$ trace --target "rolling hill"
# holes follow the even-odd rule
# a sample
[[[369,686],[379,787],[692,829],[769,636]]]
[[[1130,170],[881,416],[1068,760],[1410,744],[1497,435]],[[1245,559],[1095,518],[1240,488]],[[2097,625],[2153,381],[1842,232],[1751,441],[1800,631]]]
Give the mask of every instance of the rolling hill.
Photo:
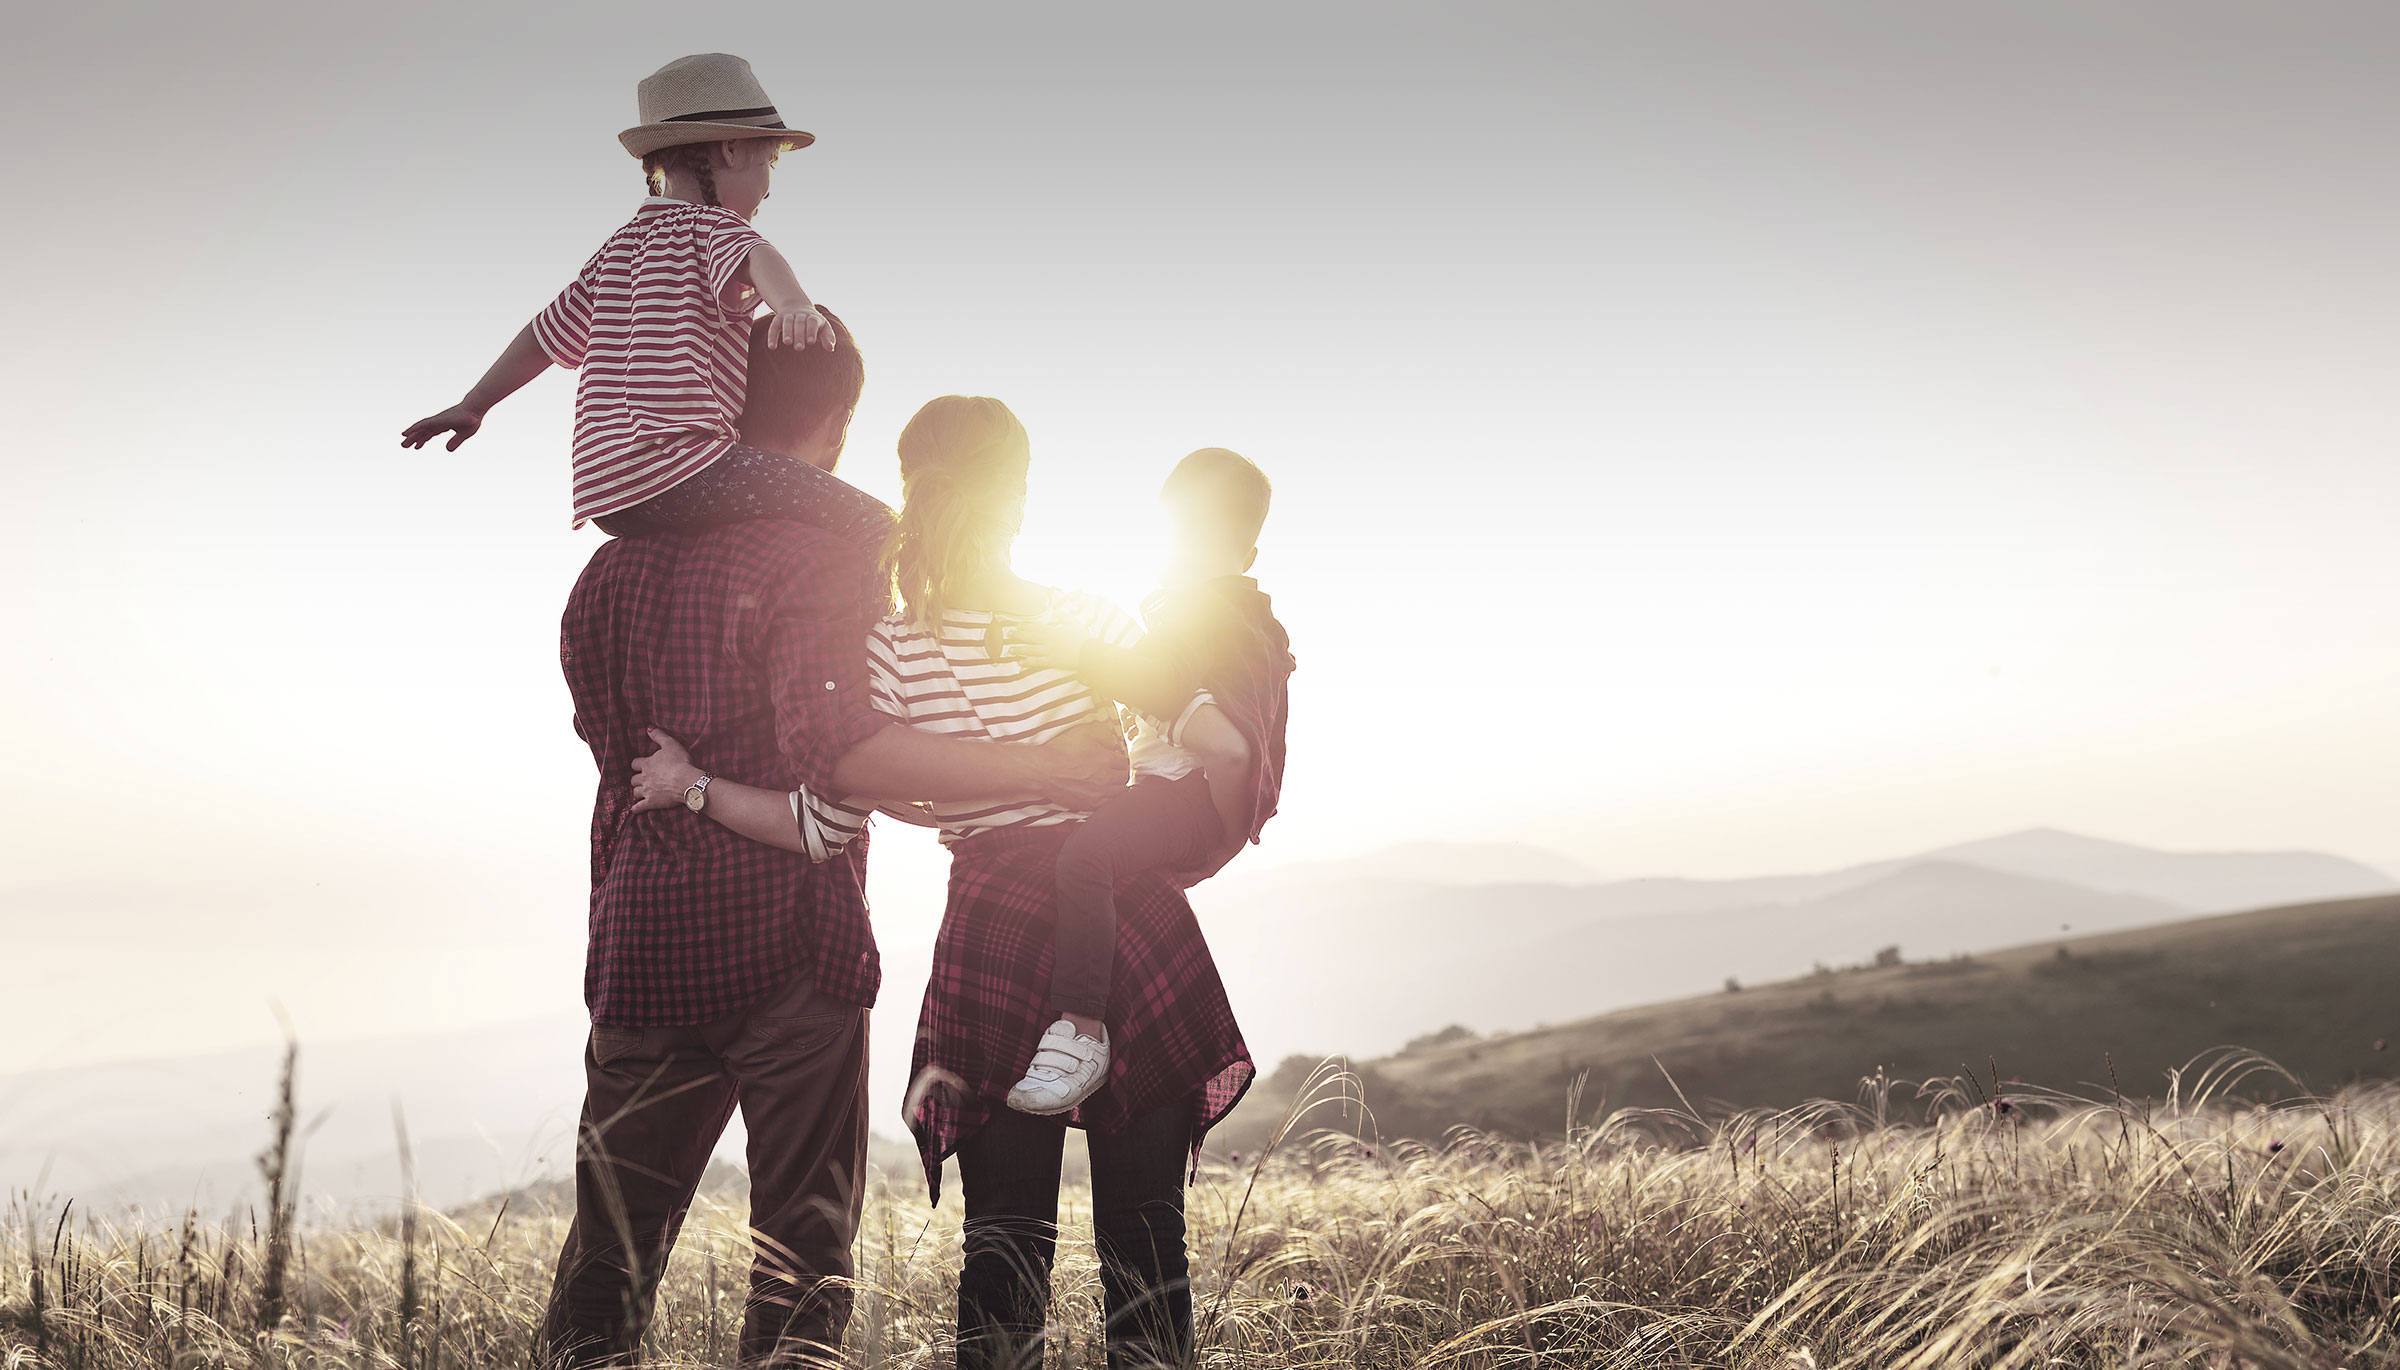
[[[1359,1066],[1382,1135],[1434,1137],[1461,1123],[1526,1137],[1559,1130],[1571,1081],[1587,1075],[1586,1107],[1674,1107],[1680,1091],[1703,1108],[1784,1106],[1812,1098],[1857,1099],[1862,1078],[1880,1069],[1896,1080],[1923,1080],[1971,1069],[2042,1087],[2105,1095],[2113,1072],[2127,1095],[2163,1094],[2168,1072],[2217,1047],[2242,1046],[2273,1059],[2318,1091],[2400,1073],[2400,998],[2400,896],[2383,896],[2231,914],[2099,935],[2057,939],[1994,954],[1837,971],[1625,1010],[1533,1032],[1426,1047]],[[1241,1150],[1257,1147],[1311,1062],[1297,1057],[1263,1080],[1213,1142]],[[2259,1080],[2259,1090],[2293,1093],[2287,1082]]]
[[[1752,984],[1867,960],[1889,945],[1918,961],[2044,939],[2172,923],[2237,898],[2282,902],[2400,887],[2355,863],[2307,854],[2166,853],[2044,830],[1832,871],[1728,880],[1599,880],[1575,861],[1521,845],[1428,843],[1353,860],[1233,875],[1195,890],[1195,902],[1254,1052],[1267,1063],[1297,1052],[1382,1056],[1456,1021],[1491,1034],[1716,991],[1729,975]],[[309,1042],[301,1062],[303,1115],[317,1122],[306,1155],[310,1201],[367,1200],[397,1192],[391,1110],[404,1106],[426,1195],[444,1203],[557,1175],[566,1157],[580,1085],[574,1064],[582,1023],[571,1012],[452,1031]],[[278,1051],[263,1048],[0,1074],[0,1183],[173,1209],[229,1205],[251,1189]],[[882,904],[889,979],[878,1014],[877,1124],[889,1127],[929,950],[910,944]],[[119,935],[107,906],[72,920],[46,902],[20,909],[22,927],[69,925],[94,941]],[[1551,1059],[1525,1088],[1547,1119],[1563,1097]],[[53,943],[12,944],[30,966],[72,963]],[[1764,987],[1733,996],[1749,1007],[1771,1004],[1781,991]],[[563,954],[542,965],[571,971]]]
[[[2337,856],[2305,852],[2172,853],[2042,828],[1838,870],[1726,880],[1648,879],[1579,883],[1557,880],[1558,863],[1513,847],[1451,847],[1419,860],[1403,849],[1355,861],[1232,876],[1200,887],[1193,897],[1254,1047],[1271,1058],[1296,1049],[1378,1056],[1454,1021],[1488,1032],[1516,1030],[1716,988],[1725,978],[1780,979],[1898,945],[1913,958],[1995,949],[2062,932],[2098,932],[2221,912],[2400,890],[2385,874]]]

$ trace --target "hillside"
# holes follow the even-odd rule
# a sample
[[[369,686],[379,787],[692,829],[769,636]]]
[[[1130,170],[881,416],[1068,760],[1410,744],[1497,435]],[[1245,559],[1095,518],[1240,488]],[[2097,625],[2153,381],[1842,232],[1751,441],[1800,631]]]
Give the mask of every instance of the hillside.
[[[1972,1069],[2059,1090],[2107,1094],[2111,1061],[2127,1095],[2162,1095],[2167,1072],[2216,1047],[2238,1044],[2278,1061],[2316,1090],[2398,1074],[2400,1057],[2378,1045],[2400,1037],[2400,895],[2238,913],[2102,935],[2068,937],[1969,958],[1844,970],[1639,1007],[1513,1036],[1460,1041],[1372,1061],[1359,1068],[1383,1135],[1433,1137],[1460,1123],[1528,1137],[1559,1131],[1570,1082],[1587,1072],[1586,1107],[1675,1106],[1674,1084],[1703,1109],[1787,1105],[1811,1098],[1856,1099],[1861,1079],[1880,1068],[1895,1079],[1918,1080]],[[1267,1077],[1213,1142],[1244,1150],[1257,1146],[1311,1063],[1295,1058]]]
[[[1379,1055],[1454,1021],[1491,1034],[1712,990],[1726,979],[1773,980],[1806,973],[1816,964],[1862,960],[1892,943],[1916,960],[2003,947],[2064,933],[2094,933],[2240,910],[2391,893],[2400,888],[2382,873],[2339,856],[2309,852],[2170,852],[2048,829],[2034,829],[1831,871],[1714,880],[1651,878],[1586,883],[1559,879],[1572,865],[1524,848],[1463,845],[1394,850],[1356,861],[1235,873],[1195,889],[1192,896],[1253,1045],[1271,1060],[1294,1050]]]

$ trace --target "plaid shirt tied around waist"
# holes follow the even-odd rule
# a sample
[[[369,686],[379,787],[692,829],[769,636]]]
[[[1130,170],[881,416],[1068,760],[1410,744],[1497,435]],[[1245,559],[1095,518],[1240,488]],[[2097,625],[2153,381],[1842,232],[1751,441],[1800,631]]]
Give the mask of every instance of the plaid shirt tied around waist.
[[[678,739],[710,774],[769,789],[829,791],[833,765],[851,746],[890,722],[866,703],[864,639],[876,612],[861,600],[865,555],[825,532],[787,521],[763,520],[710,529],[613,539],[596,551],[571,595],[562,624],[561,654],[579,734],[591,747],[599,771],[591,830],[591,891],[585,994],[594,1023],[637,1027],[693,1025],[736,1013],[805,969],[822,992],[844,1002],[870,1007],[880,984],[880,966],[864,897],[865,841],[814,867],[803,854],[756,843],[681,807],[634,814],[631,762],[654,749],[644,730],[653,726]]]
[[[997,829],[954,844],[947,907],[937,939],[911,1065],[912,1080],[933,1067],[964,1082],[961,1091],[935,1090],[911,1123],[934,1199],[938,1200],[941,1163],[1000,1109],[1056,1014],[1046,1006],[1056,915],[1054,867],[1058,849],[1074,827]],[[1106,1132],[1179,1099],[1191,1100],[1195,1157],[1205,1133],[1236,1105],[1257,1073],[1200,927],[1183,893],[1159,873],[1145,872],[1122,881],[1117,890],[1118,937],[1108,1014],[1111,1058],[1107,1083],[1069,1117],[1070,1124]]]

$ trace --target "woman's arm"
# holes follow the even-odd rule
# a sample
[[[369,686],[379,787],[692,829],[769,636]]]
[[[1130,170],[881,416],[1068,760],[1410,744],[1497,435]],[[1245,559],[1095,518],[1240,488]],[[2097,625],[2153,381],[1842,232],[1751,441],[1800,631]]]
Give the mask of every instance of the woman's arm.
[[[1105,727],[1077,728],[1048,744],[1029,746],[939,737],[896,726],[876,731],[840,759],[834,772],[854,803],[904,804],[914,799],[973,800],[995,797],[1039,798],[1089,812],[1124,785],[1125,763],[1120,741]],[[833,822],[816,822],[816,805],[804,802],[808,797],[712,777],[701,813],[748,839],[821,858],[829,847],[837,850],[856,830],[838,831]],[[703,774],[679,742],[655,728],[647,731],[660,750],[633,762],[636,813],[684,804],[686,792]],[[804,824],[816,823],[815,843]],[[827,817],[848,823],[838,812]]]
[[[1196,878],[1204,878],[1215,873],[1240,852],[1251,834],[1256,790],[1253,774],[1254,760],[1245,737],[1213,702],[1199,705],[1184,722],[1178,742],[1199,757],[1204,767],[1211,797],[1219,817],[1223,838],[1219,848]]]
[[[841,794],[862,801],[905,803],[916,801],[965,802],[1001,798],[1045,800],[1088,813],[1125,784],[1126,768],[1122,742],[1104,723],[1076,727],[1049,744],[1031,745],[939,736],[896,724],[871,733],[837,760],[832,778]]]

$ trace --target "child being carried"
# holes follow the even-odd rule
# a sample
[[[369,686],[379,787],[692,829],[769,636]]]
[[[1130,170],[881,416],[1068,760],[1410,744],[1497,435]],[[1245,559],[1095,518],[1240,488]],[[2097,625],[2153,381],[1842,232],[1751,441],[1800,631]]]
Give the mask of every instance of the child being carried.
[[[1063,844],[1056,862],[1056,940],[1050,996],[1060,1019],[1047,1030],[1024,1076],[1007,1095],[1011,1108],[1040,1116],[1072,1111],[1108,1077],[1107,1015],[1116,942],[1115,886],[1142,871],[1167,871],[1188,886],[1213,874],[1259,834],[1277,807],[1284,763],[1291,657],[1288,636],[1249,572],[1272,492],[1258,467],[1225,448],[1208,448],[1189,454],[1170,475],[1161,494],[1174,530],[1174,548],[1161,591],[1144,606],[1150,631],[1136,647],[1113,646],[1070,624],[1044,620],[1010,629],[1006,652],[1036,666],[1072,671],[1091,690],[1150,718],[1162,756],[1135,758],[1140,775],[1132,787],[1091,814]]]

